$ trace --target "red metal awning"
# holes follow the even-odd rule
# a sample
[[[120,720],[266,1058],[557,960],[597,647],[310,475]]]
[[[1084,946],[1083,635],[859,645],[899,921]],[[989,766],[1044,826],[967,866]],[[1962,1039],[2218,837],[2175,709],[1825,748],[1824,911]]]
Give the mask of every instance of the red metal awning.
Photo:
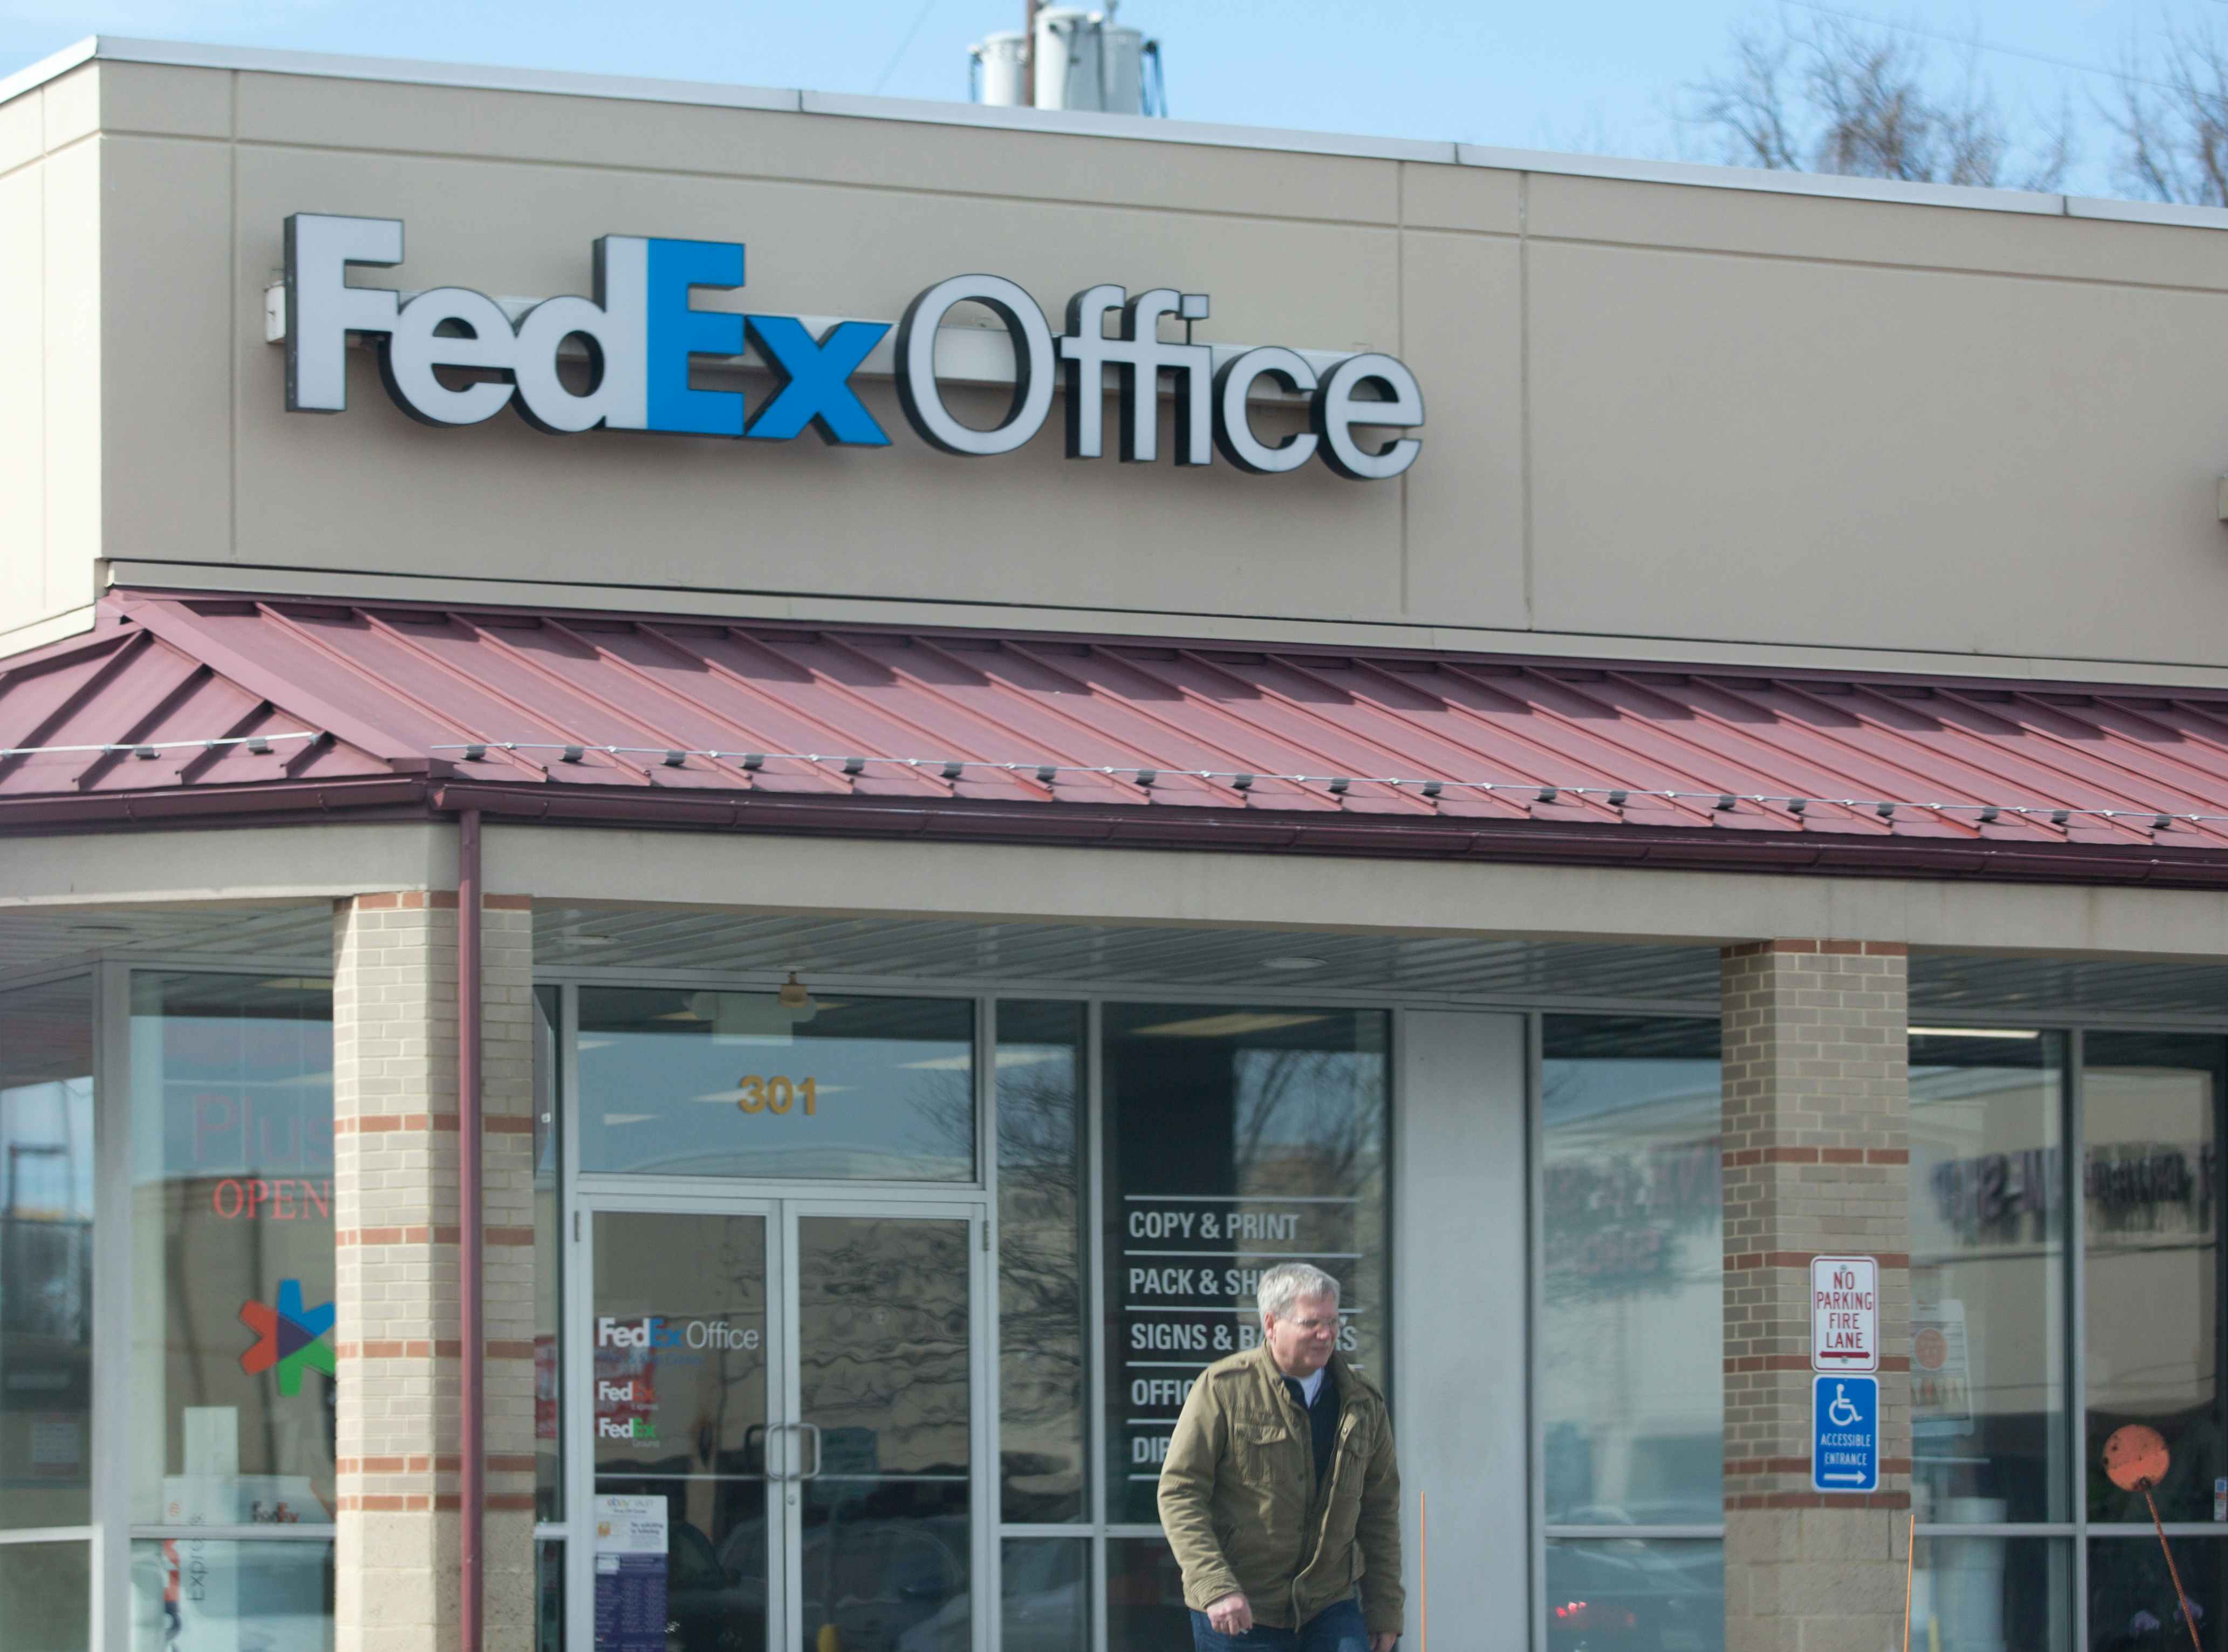
[[[0,829],[459,806],[541,819],[1393,854],[2200,884],[2228,883],[2228,694],[1512,659],[477,608],[120,592],[105,601],[93,632],[0,663]]]

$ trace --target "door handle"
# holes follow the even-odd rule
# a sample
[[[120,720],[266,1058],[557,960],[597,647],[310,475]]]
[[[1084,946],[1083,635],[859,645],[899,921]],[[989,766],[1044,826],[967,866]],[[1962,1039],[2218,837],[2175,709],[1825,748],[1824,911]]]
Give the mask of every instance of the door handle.
[[[793,1477],[799,1481],[816,1479],[822,1472],[823,1455],[822,1431],[818,1425],[809,1422],[799,1422],[791,1425],[799,1431],[800,1439],[809,1432],[812,1445],[811,1465],[809,1470],[800,1468]]]

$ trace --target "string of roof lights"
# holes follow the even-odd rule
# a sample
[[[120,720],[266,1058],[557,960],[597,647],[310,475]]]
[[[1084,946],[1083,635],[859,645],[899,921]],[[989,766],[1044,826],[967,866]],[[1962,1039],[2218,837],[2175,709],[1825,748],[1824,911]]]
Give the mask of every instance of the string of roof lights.
[[[590,755],[655,759],[662,767],[682,767],[691,758],[735,765],[753,774],[772,762],[801,763],[855,778],[875,765],[957,781],[970,772],[1028,778],[1047,787],[1066,775],[1127,781],[1147,792],[1166,779],[1223,782],[1243,798],[1263,781],[1317,787],[1342,800],[1355,785],[1375,785],[1435,802],[1450,793],[1469,792],[1551,806],[1564,799],[1597,799],[1614,809],[1639,798],[1700,804],[1706,812],[1730,812],[1743,804],[1781,808],[1800,818],[1815,807],[1836,808],[1891,821],[1900,810],[1946,816],[1969,815],[1984,826],[2007,817],[2063,827],[2077,818],[2136,823],[2161,832],[2180,824],[2228,823],[2228,813],[2062,805],[1936,802],[1699,790],[1361,775],[1328,775],[951,758],[925,758],[534,741],[438,742],[428,751],[458,752],[464,762],[483,762],[490,752],[556,752],[561,763],[579,764]],[[129,756],[144,761],[176,750],[212,752],[239,746],[255,755],[269,755],[278,742],[326,740],[322,731],[297,730],[203,739],[0,747],[0,759],[44,755]]]
[[[239,746],[255,755],[271,755],[275,742],[298,740],[320,742],[328,737],[317,731],[286,731],[246,735],[149,742],[100,743],[0,748],[0,759],[37,755],[92,754],[133,757],[144,760],[152,760],[166,751],[195,750],[208,752]]]
[[[1357,784],[1375,785],[1436,801],[1451,792],[1478,793],[1550,805],[1565,798],[1597,798],[1614,809],[1640,798],[1703,804],[1709,812],[1729,812],[1743,803],[1782,808],[1800,817],[1813,807],[1839,808],[1888,820],[1900,809],[1945,816],[1971,814],[1982,825],[2009,816],[2063,827],[2077,817],[2139,823],[2161,832],[2178,823],[2228,823],[2228,814],[2041,804],[1980,804],[1816,797],[1712,791],[1359,775],[1328,775],[951,758],[923,758],[543,742],[442,742],[430,751],[461,752],[464,762],[483,762],[490,752],[554,752],[566,765],[583,763],[590,754],[655,759],[662,767],[683,767],[690,758],[736,765],[747,773],[759,773],[769,762],[790,762],[829,768],[855,779],[872,766],[927,774],[951,783],[972,772],[1027,778],[1047,787],[1065,775],[1126,780],[1145,791],[1170,778],[1225,783],[1242,797],[1264,781],[1318,787],[1341,799]]]

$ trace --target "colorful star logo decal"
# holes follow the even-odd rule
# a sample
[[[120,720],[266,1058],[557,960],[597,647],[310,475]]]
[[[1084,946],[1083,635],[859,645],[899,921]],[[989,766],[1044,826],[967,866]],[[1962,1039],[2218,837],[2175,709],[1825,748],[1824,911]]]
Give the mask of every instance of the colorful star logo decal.
[[[277,1308],[253,1300],[242,1304],[238,1318],[258,1334],[259,1341],[240,1356],[241,1369],[253,1375],[276,1367],[278,1393],[288,1397],[299,1393],[304,1365],[316,1367],[330,1375],[335,1373],[335,1352],[323,1339],[335,1322],[335,1305],[330,1302],[314,1309],[305,1309],[299,1280],[285,1278],[279,1284]]]

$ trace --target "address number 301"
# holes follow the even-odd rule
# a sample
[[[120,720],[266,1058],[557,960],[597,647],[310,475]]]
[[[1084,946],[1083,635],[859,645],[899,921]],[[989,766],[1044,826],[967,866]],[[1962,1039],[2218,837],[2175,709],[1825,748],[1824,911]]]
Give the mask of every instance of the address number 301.
[[[810,1117],[816,1113],[816,1081],[810,1076],[794,1081],[789,1077],[746,1074],[739,1081],[739,1109],[746,1113],[767,1112],[778,1115],[788,1114],[801,1099],[803,1114]]]

